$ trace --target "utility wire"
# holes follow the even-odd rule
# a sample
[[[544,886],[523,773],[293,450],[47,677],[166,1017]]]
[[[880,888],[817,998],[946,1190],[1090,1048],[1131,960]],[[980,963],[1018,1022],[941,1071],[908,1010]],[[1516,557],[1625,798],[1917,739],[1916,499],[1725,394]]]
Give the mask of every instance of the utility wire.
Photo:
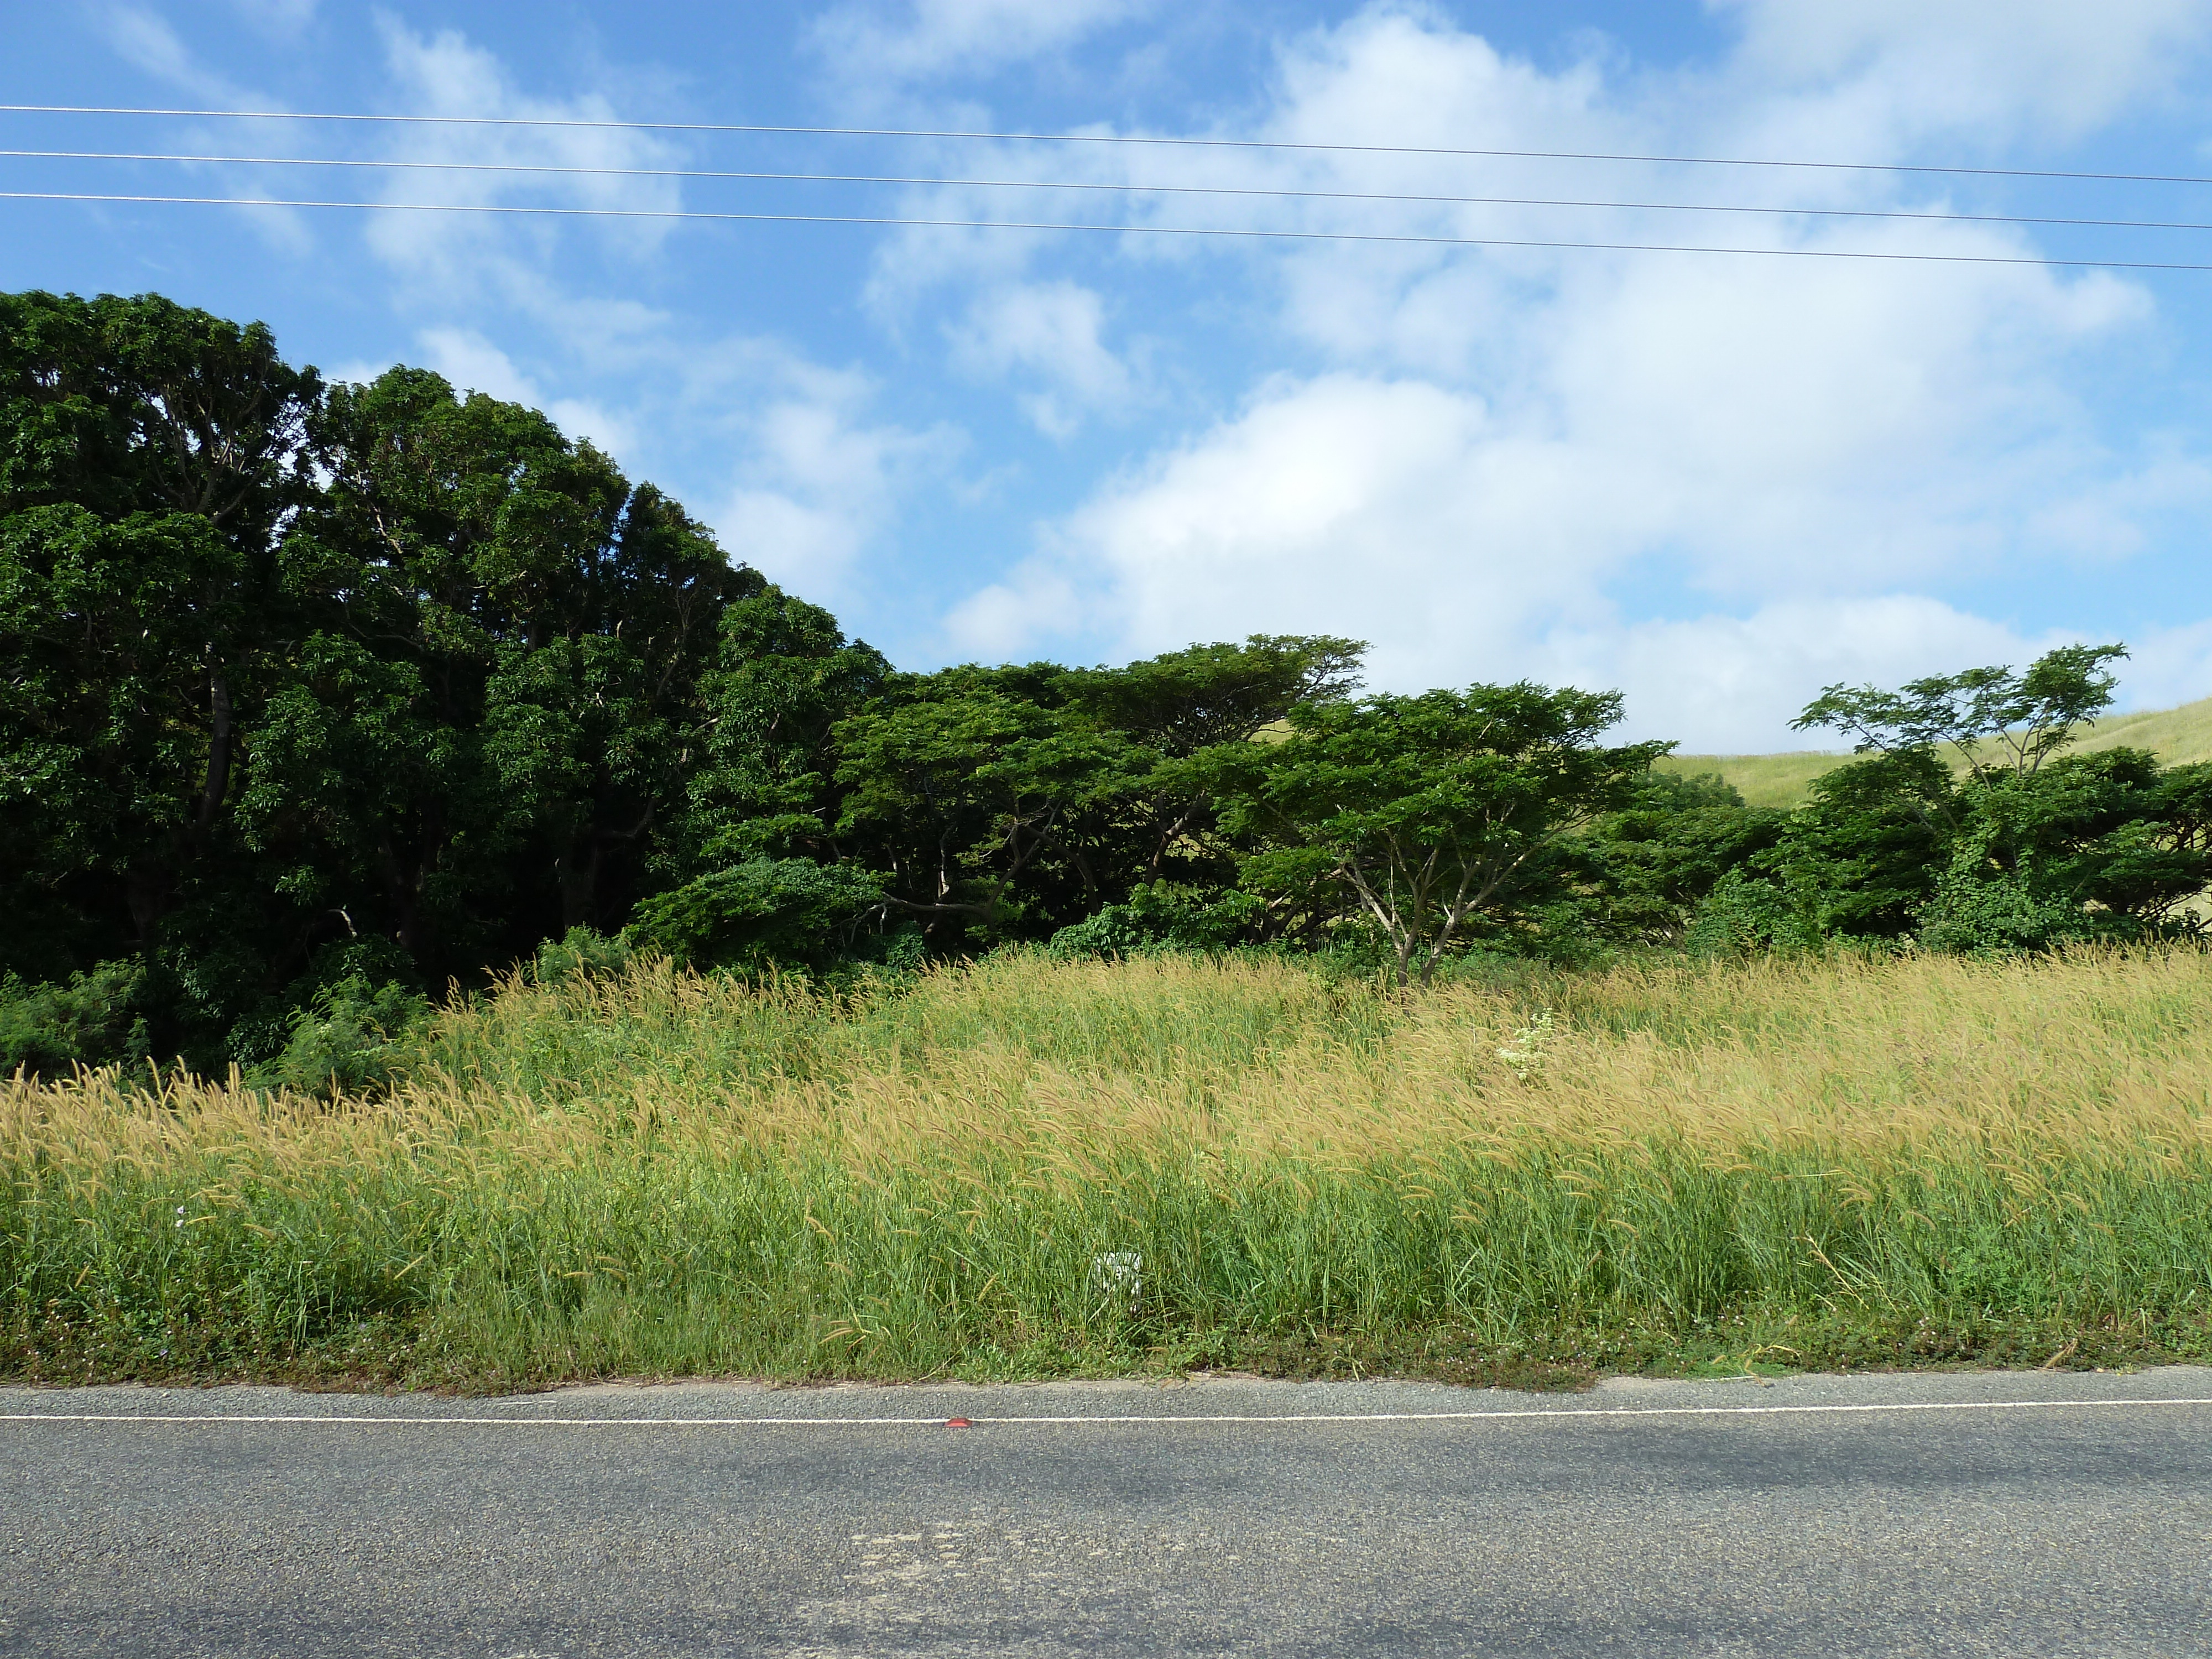
[[[1021,143],[1150,145],[1309,152],[1553,160],[2140,183],[2212,185],[2212,177],[2203,176],[1820,161],[1406,145],[1338,143],[1143,135],[839,127],[760,124],[648,121],[607,119],[102,106],[0,105],[0,113],[152,117],[204,119],[270,119],[343,123],[489,126],[792,136],[887,137]]]
[[[1263,198],[1459,205],[1488,205],[1734,214],[2057,227],[2192,231],[2212,231],[2212,222],[1924,211],[1314,190],[1237,186],[705,169],[627,167],[499,162],[0,149],[0,159],[57,160],[466,172],[592,177],[882,185],[963,188],[1054,190],[1195,195]]]
[[[1661,252],[2033,267],[2212,272],[2212,264],[2203,263],[1799,248],[1751,247],[1206,227],[981,220],[897,216],[525,205],[377,202],[0,190],[0,200],[313,209],[747,222],[994,229],[1455,246]]]

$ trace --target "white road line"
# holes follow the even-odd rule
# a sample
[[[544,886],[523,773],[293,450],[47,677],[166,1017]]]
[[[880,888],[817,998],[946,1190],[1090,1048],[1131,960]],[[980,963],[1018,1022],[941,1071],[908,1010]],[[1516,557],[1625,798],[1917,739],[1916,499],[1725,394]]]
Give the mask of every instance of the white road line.
[[[1761,1417],[1918,1412],[2034,1411],[2212,1406],[2212,1396],[2039,1401],[1996,1401],[1723,1407],[1543,1408],[1459,1412],[1284,1414],[980,1416],[960,1419],[974,1426],[1252,1425],[1468,1422],[1612,1418]],[[755,1418],[333,1415],[0,1413],[0,1422],[16,1423],[507,1427],[682,1428],[946,1426],[947,1417],[758,1417]]]

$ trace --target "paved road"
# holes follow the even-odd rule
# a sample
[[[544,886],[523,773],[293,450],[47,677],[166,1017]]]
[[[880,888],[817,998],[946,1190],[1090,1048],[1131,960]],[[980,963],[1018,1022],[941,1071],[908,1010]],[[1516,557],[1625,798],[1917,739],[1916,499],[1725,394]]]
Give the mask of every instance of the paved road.
[[[428,1656],[1109,1655],[2142,1655],[2212,1654],[2212,1371],[2175,1370],[2129,1376],[1956,1376],[1692,1384],[1611,1383],[1585,1396],[1526,1396],[1401,1384],[1202,1383],[924,1389],[594,1389],[484,1402],[298,1395],[272,1389],[2,1391],[0,1444],[0,1653],[70,1655]]]

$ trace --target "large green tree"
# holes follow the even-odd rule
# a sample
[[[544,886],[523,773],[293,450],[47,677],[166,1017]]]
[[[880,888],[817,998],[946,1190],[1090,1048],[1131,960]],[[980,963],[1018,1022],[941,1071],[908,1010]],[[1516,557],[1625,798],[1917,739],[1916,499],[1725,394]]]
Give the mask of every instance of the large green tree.
[[[831,863],[838,858],[836,831],[845,787],[837,781],[838,752],[833,734],[840,722],[866,709],[882,696],[893,672],[884,657],[863,641],[848,641],[830,613],[763,581],[723,611],[713,665],[701,678],[702,760],[692,780],[687,848],[696,866],[715,867],[757,857],[797,855]]]
[[[636,896],[701,866],[700,775],[735,763],[714,735],[747,647],[728,613],[771,592],[672,502],[532,410],[455,392],[435,375],[399,368],[364,386],[334,386],[283,363],[270,335],[152,298],[33,295],[0,296],[0,661],[11,690],[0,716],[0,969],[54,982],[102,961],[134,957],[157,1052],[242,1057],[283,1030],[282,1008],[334,974],[439,980],[513,958],[570,926],[619,927]]]
[[[617,924],[665,834],[684,822],[691,775],[702,759],[702,678],[715,665],[723,611],[761,583],[727,562],[708,533],[650,485],[633,489],[605,455],[566,438],[541,414],[478,394],[462,398],[434,374],[396,368],[367,386],[335,388],[312,422],[311,453],[326,481],[284,538],[286,592],[307,621],[291,681],[270,702],[245,812],[254,843],[285,865],[282,885],[319,914],[359,927],[346,894],[419,962],[451,972],[569,926]]]
[[[1098,876],[1086,892],[1109,890],[1115,897],[1142,884],[1168,881],[1210,888],[1234,884],[1237,849],[1222,831],[1205,757],[1224,744],[1238,744],[1283,725],[1294,706],[1340,702],[1357,689],[1365,643],[1339,637],[1254,635],[1241,643],[1203,643],[1121,666],[1066,670],[1052,679],[1052,695],[1139,746],[1151,768],[1115,796],[1110,819],[1091,825],[1089,862]]]
[[[93,300],[35,293],[0,296],[0,665],[10,693],[0,704],[1,966],[49,975],[117,953],[157,957],[179,910],[198,913],[180,925],[204,931],[240,907],[228,818],[241,775],[244,735],[283,670],[287,629],[275,572],[283,532],[312,489],[301,465],[306,424],[320,395],[315,374],[283,365],[266,328],[240,326],[154,296]]]
[[[1355,683],[1362,645],[1334,637],[1255,635],[1241,643],[1202,644],[1116,668],[1069,669],[1043,663],[890,677],[877,702],[836,727],[838,848],[886,874],[890,908],[921,921],[934,939],[1046,935],[1164,879],[1219,890],[1235,882],[1237,849],[1222,831],[1203,757],[1281,723],[1294,706],[1340,701]]]
[[[1603,746],[1598,739],[1620,720],[1620,696],[1522,684],[1298,706],[1291,711],[1287,738],[1218,749],[1212,775],[1225,824],[1259,845],[1244,866],[1248,885],[1284,904],[1310,907],[1331,892],[1340,912],[1364,915],[1389,943],[1399,982],[1430,979],[1441,958],[1480,921],[1498,928],[1563,896],[1582,865],[1577,831],[1601,813],[1621,805],[1667,743]]]
[[[2018,673],[2008,665],[1984,666],[1910,682],[1897,690],[1830,684],[1790,723],[1793,730],[1829,729],[1850,737],[1862,755],[1938,755],[1978,783],[2004,775],[2030,778],[2111,705],[2118,682],[2108,665],[2129,655],[2124,645],[2057,647]],[[1929,802],[1954,823],[1947,803]]]
[[[836,832],[856,856],[886,875],[886,902],[922,922],[934,939],[1002,937],[1027,918],[1040,931],[1107,901],[1095,854],[1097,830],[1151,768],[1152,754],[1080,710],[1027,696],[1019,672],[957,669],[894,679],[881,707],[856,714],[837,726],[838,781],[846,789]],[[1073,915],[1052,915],[1051,896],[1066,893],[1071,883],[1081,896]]]
[[[2121,748],[2091,754],[2059,756],[2032,775],[2005,772],[1967,781],[1961,792],[1966,811],[1933,891],[1913,918],[1921,940],[1936,947],[1970,950],[2038,948],[2071,939],[2198,933],[2203,925],[2191,903],[2212,881],[2212,765],[2163,769],[2148,751]]]

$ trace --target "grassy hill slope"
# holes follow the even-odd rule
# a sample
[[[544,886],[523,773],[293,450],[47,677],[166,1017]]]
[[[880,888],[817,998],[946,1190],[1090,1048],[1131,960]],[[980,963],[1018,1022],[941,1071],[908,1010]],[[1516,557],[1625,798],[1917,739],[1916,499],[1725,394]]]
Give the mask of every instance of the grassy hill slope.
[[[1852,758],[1849,753],[1807,750],[1752,756],[1673,755],[1660,761],[1658,769],[1692,775],[1717,773],[1741,791],[1747,803],[1754,805],[1788,806],[1802,802],[1814,779]],[[2149,749],[2168,765],[2212,760],[2212,697],[2169,709],[2112,715],[2098,721],[2075,741],[2075,752],[2091,752],[2124,745]]]

